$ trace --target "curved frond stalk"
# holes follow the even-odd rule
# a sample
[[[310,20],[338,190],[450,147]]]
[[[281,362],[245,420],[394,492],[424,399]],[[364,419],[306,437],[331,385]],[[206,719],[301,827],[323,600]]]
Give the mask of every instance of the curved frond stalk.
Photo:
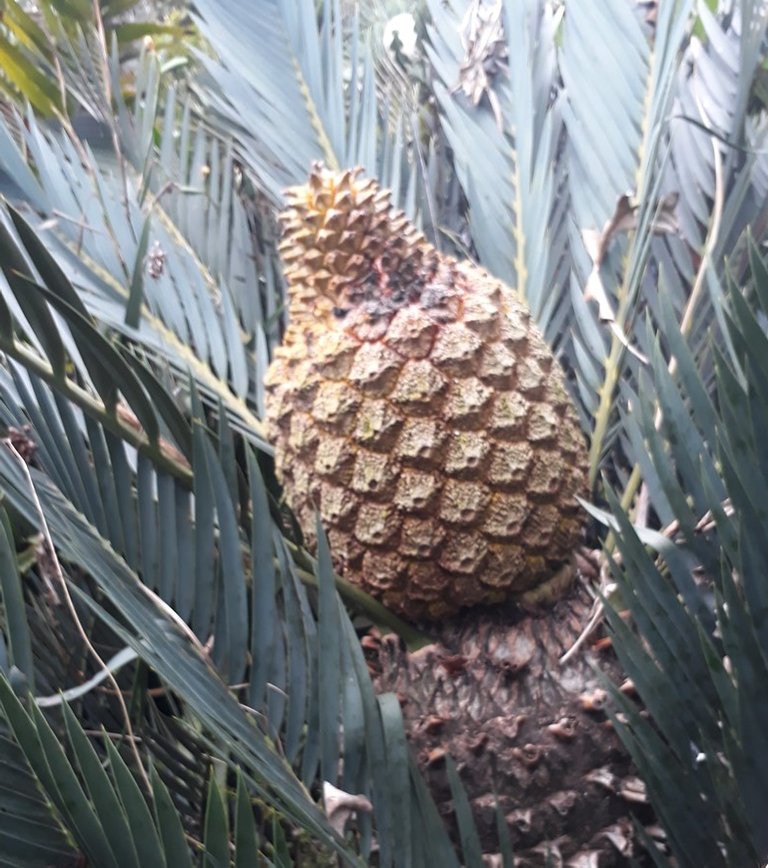
[[[595,237],[586,247],[587,256],[576,256],[578,280],[586,297],[598,300],[597,318],[604,334],[595,349],[602,354],[594,359],[604,367],[604,375],[591,410],[594,416],[589,469],[593,483],[597,478],[615,415],[617,386],[622,377],[637,369],[637,358],[627,351],[632,343],[639,291],[650,253],[652,234],[660,230],[657,218],[661,208],[661,171],[665,158],[665,136],[676,72],[690,21],[690,2],[666,3],[651,38],[641,26],[629,3],[596,6],[575,1],[566,8],[561,65],[567,97],[565,121],[568,132],[568,174],[575,221],[580,232]],[[626,192],[639,206],[629,230],[630,240],[626,246],[617,241],[614,227]],[[584,54],[595,38],[606,48],[588,62]]]
[[[731,17],[724,8],[716,15],[702,6],[699,35],[693,35],[682,59],[673,94],[674,100],[666,133],[669,141],[669,158],[663,167],[663,188],[677,195],[676,215],[680,237],[654,242],[654,251],[665,273],[667,291],[674,292],[675,304],[680,310],[680,330],[701,344],[700,365],[705,366],[710,345],[699,337],[713,318],[727,345],[729,338],[722,318],[719,276],[727,260],[736,275],[745,275],[748,264],[744,230],[751,222],[758,233],[763,233],[768,222],[768,210],[763,193],[768,156],[765,152],[765,131],[747,116],[747,104],[755,73],[756,45],[764,42],[768,21],[764,5],[745,2]],[[622,494],[621,503],[628,509],[640,485],[641,473],[637,464]],[[678,289],[672,281],[673,271],[681,274],[682,286]],[[675,371],[676,359],[670,359],[670,372]],[[656,415],[656,424],[660,424],[660,409]]]

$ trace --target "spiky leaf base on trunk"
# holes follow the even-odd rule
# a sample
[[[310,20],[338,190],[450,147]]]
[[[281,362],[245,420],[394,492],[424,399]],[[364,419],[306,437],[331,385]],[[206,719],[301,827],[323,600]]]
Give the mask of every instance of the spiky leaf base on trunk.
[[[520,866],[549,864],[601,868],[626,864],[633,845],[631,813],[643,807],[643,789],[633,774],[627,755],[605,715],[602,681],[595,667],[618,682],[622,672],[610,655],[599,656],[586,646],[564,666],[557,662],[576,640],[588,618],[593,599],[580,585],[555,606],[532,615],[518,610],[475,611],[438,629],[436,643],[409,655],[389,636],[369,649],[379,691],[395,691],[401,700],[409,739],[441,812],[450,820],[452,801],[443,758],[448,753],[457,764],[478,824],[485,852],[497,852],[496,798],[503,811]]]

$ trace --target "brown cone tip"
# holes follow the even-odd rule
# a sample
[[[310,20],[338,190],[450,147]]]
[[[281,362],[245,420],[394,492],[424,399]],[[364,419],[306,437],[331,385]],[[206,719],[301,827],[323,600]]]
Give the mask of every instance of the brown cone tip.
[[[285,195],[288,206],[281,216],[283,239],[279,249],[285,265],[285,276],[289,286],[292,316],[308,315],[315,320],[322,314],[335,313],[338,318],[353,307],[364,306],[370,316],[383,315],[410,300],[416,299],[435,271],[437,257],[403,212],[393,210],[390,192],[381,189],[376,181],[361,179],[361,169],[332,172],[315,163],[308,184],[288,189]]]
[[[288,190],[280,249],[288,285],[290,325],[267,375],[267,419],[286,496],[311,543],[316,509],[320,511],[339,571],[401,614],[412,619],[445,617],[465,607],[512,599],[543,584],[562,564],[579,538],[582,519],[576,498],[586,490],[584,441],[557,362],[515,292],[477,266],[440,254],[392,204],[390,194],[356,170],[333,172],[315,164],[307,184]]]

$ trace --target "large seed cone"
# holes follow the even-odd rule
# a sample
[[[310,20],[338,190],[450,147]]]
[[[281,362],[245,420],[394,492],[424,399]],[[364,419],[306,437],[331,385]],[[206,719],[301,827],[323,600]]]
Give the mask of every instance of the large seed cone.
[[[532,616],[521,611],[471,612],[439,629],[436,643],[409,655],[390,637],[365,643],[378,690],[396,692],[402,706],[409,740],[440,811],[456,835],[452,795],[446,774],[446,753],[455,761],[481,837],[484,854],[498,854],[497,805],[506,821],[518,868],[553,866],[557,868],[604,868],[630,865],[630,859],[639,855],[633,819],[647,823],[652,817],[628,757],[605,714],[605,695],[598,671],[618,682],[622,673],[609,651],[595,652],[585,645],[563,665],[558,660],[572,646],[589,617],[592,600],[580,584],[553,607]]]
[[[626,864],[632,836],[628,810],[635,793],[629,762],[600,707],[600,682],[591,664],[601,662],[585,647],[564,667],[558,662],[587,622],[592,600],[580,586],[570,589],[551,610],[529,616],[512,601],[539,597],[552,575],[561,575],[580,536],[581,517],[577,499],[586,489],[584,442],[557,363],[514,291],[477,267],[439,254],[391,204],[389,194],[355,172],[334,173],[315,167],[307,185],[290,190],[281,248],[288,283],[290,324],[267,377],[267,421],[286,495],[310,542],[319,508],[339,571],[407,618],[434,620],[435,645],[409,656],[389,640],[367,644],[380,691],[396,691],[402,702],[408,736],[442,812],[450,819],[452,803],[443,758],[448,753],[457,763],[478,820],[485,853],[498,852],[495,805],[497,796],[521,864],[587,868]]]
[[[332,173],[315,166],[307,185],[289,191],[281,248],[288,285],[290,325],[267,376],[267,415],[279,473],[289,502],[310,541],[317,509],[321,512],[338,570],[408,619],[442,618],[465,607],[517,598],[545,582],[568,557],[579,536],[582,519],[576,497],[586,489],[584,441],[559,367],[515,292],[477,267],[439,254],[391,204],[389,193],[354,172]]]

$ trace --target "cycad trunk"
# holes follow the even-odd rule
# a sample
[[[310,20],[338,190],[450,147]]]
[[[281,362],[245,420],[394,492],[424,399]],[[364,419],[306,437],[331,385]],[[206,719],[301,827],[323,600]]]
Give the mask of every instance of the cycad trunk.
[[[562,666],[558,659],[571,647],[587,622],[593,601],[581,584],[553,607],[531,615],[518,611],[473,612],[438,629],[435,643],[409,655],[389,636],[372,652],[378,690],[396,692],[401,701],[409,740],[442,814],[452,822],[452,799],[444,761],[446,753],[454,759],[473,807],[485,854],[499,851],[496,827],[497,801],[506,819],[519,866],[625,866],[634,851],[632,813],[648,814],[642,791],[627,755],[605,714],[604,675],[618,682],[622,672],[610,653],[598,653],[586,644]]]

